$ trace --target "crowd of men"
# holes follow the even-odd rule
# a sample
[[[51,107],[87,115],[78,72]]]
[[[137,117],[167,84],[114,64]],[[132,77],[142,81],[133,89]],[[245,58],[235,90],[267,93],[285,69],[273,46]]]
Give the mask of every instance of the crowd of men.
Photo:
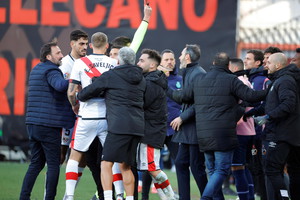
[[[184,47],[179,58],[180,66],[176,69],[176,57],[172,50],[166,49],[160,53],[152,49],[143,49],[136,64],[136,55],[147,29],[151,14],[151,7],[145,4],[143,20],[132,41],[125,37],[117,37],[110,44],[106,33],[98,32],[92,34],[90,44],[88,34],[78,29],[70,33],[71,52],[64,57],[57,43],[51,42],[42,46],[40,54],[40,63],[30,72],[26,121],[30,142],[32,158],[21,189],[20,200],[29,200],[37,176],[47,163],[47,170],[44,199],[49,200],[55,199],[60,167],[65,160],[68,147],[70,152],[66,168],[66,189],[63,200],[73,200],[76,187],[86,165],[92,172],[97,189],[96,199],[107,200],[138,199],[138,171],[143,171],[143,200],[149,199],[149,188],[152,181],[161,200],[171,200],[175,199],[190,200],[190,171],[195,179],[201,200],[224,199],[222,184],[231,172],[234,177],[239,200],[254,200],[257,193],[264,200],[300,200],[300,192],[298,188],[300,181],[300,47],[290,62],[278,47],[269,47],[263,52],[259,50],[248,50],[244,60],[237,58],[231,58],[224,52],[217,52],[209,70],[205,71],[198,63],[201,57],[200,47],[196,44],[189,44]],[[174,192],[167,175],[160,166],[160,151],[166,143],[175,164],[178,183],[178,195]],[[87,56],[88,45],[94,53]]]

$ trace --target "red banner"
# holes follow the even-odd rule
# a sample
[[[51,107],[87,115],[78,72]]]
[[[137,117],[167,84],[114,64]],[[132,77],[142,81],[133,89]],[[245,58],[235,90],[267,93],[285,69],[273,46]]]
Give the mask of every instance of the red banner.
[[[106,33],[110,39],[123,35],[132,38],[143,17],[143,2],[149,3],[153,10],[148,31],[140,49],[151,48],[161,51],[167,48],[172,49],[178,58],[186,44],[200,44],[202,54],[200,63],[204,68],[208,68],[216,52],[224,51],[234,56],[236,43],[235,39],[236,31],[237,1],[233,0],[220,1],[216,0],[112,0],[95,1],[80,0],[1,0],[0,5],[0,114],[4,121],[2,128],[5,142],[27,140],[27,135],[24,121],[26,110],[26,97],[28,77],[31,68],[39,62],[39,50],[42,45],[56,37],[64,55],[70,52],[69,39],[69,33],[76,29],[82,29],[91,35],[95,32],[100,31]]]

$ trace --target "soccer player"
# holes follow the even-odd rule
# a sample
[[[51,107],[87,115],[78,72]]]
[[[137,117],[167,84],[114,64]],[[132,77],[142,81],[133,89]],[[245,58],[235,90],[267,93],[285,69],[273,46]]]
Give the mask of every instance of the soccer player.
[[[143,73],[147,84],[144,100],[145,125],[144,134],[138,148],[138,162],[137,160],[138,169],[142,171],[148,171],[152,177],[154,184],[161,199],[166,199],[171,200],[176,199],[174,192],[169,182],[167,175],[161,170],[159,165],[160,157],[160,150],[163,146],[166,135],[167,121],[167,107],[166,90],[168,87],[167,79],[163,71],[157,70],[157,68],[161,62],[161,57],[157,51],[149,49],[144,49],[137,65],[143,69]]]
[[[83,88],[91,84],[93,77],[97,77],[109,70],[113,68],[117,65],[117,61],[106,56],[105,53],[108,47],[108,38],[103,32],[97,32],[92,35],[90,46],[93,50],[93,54],[79,59],[75,61],[70,77],[70,82],[68,90],[68,98],[73,110],[78,116],[74,129],[75,129],[71,146],[72,147],[70,157],[66,167],[66,188],[67,200],[74,200],[74,192],[76,183],[78,179],[78,164],[82,157],[83,153],[87,151],[94,138],[98,137],[103,146],[107,133],[106,110],[105,102],[103,98],[95,98],[88,101],[79,103],[76,99],[76,94],[80,87]]]

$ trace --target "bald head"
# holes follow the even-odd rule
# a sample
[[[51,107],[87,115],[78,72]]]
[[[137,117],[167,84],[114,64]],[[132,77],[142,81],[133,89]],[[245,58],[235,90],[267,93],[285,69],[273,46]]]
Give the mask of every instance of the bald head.
[[[266,66],[267,70],[268,68],[268,73],[271,74],[287,66],[287,57],[282,53],[275,53],[271,55],[270,54],[270,58],[269,56]]]

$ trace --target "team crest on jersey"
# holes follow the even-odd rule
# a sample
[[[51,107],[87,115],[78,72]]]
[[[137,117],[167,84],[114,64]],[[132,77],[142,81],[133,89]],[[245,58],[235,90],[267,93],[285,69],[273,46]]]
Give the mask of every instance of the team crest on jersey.
[[[176,88],[179,89],[182,87],[180,82],[178,80],[176,83]]]
[[[65,80],[69,79],[70,75],[69,73],[64,73],[64,79],[67,79]]]
[[[69,142],[69,138],[68,137],[64,137],[62,138],[63,142],[63,143],[67,144]]]

